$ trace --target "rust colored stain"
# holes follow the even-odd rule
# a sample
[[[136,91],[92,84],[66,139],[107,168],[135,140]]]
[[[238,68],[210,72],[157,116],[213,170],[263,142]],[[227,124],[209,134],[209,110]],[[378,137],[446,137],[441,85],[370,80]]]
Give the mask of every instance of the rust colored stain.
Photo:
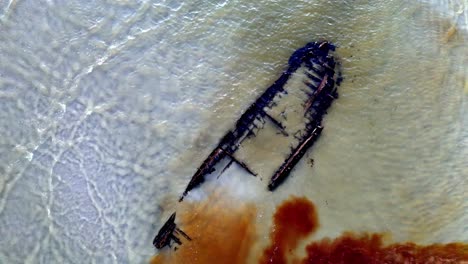
[[[468,244],[461,243],[439,244],[423,246],[412,243],[396,243],[388,245],[384,245],[382,234],[370,233],[356,234],[349,232],[333,239],[326,238],[309,243],[305,249],[306,257],[298,257],[296,253],[300,241],[314,233],[319,226],[317,212],[313,203],[306,198],[292,197],[281,204],[277,209],[273,217],[273,226],[270,236],[270,243],[257,262],[261,264],[283,264],[287,263],[302,264],[375,264],[386,263],[390,264],[403,263],[413,264],[440,263],[468,264]],[[257,210],[253,204],[242,203],[235,199],[230,199],[219,193],[202,202],[185,204],[178,211],[178,225],[191,237],[193,241],[184,241],[177,251],[169,250],[164,250],[151,261],[152,264],[172,263],[177,264],[199,264],[212,263],[237,264],[252,263],[252,257],[258,258],[257,252],[250,252],[255,248],[256,236],[255,219]]]
[[[307,253],[307,257],[301,262],[304,264],[339,264],[337,263],[362,264],[395,263],[421,264],[432,263],[468,263],[468,245],[460,243],[442,244],[437,244],[426,246],[422,246],[411,243],[394,244],[387,246],[383,246],[383,238],[381,234],[366,234],[358,235],[351,233],[346,233],[338,238],[332,240],[327,239],[309,244],[306,249]]]
[[[274,216],[274,228],[271,235],[271,244],[265,251],[259,263],[264,264],[268,263],[273,264],[295,263],[308,264],[365,264],[396,263],[420,264],[433,263],[463,263],[468,264],[468,244],[459,243],[441,244],[422,246],[411,243],[397,243],[387,246],[383,246],[383,234],[365,234],[358,235],[348,232],[335,239],[325,239],[310,243],[306,248],[306,257],[302,259],[296,258],[292,255],[300,240],[313,233],[318,227],[317,213],[313,204],[305,198],[299,198],[293,197],[282,204],[277,210]]]
[[[272,232],[270,236],[271,242],[267,249],[266,248],[259,263],[270,263],[279,264],[288,263],[288,255],[293,254],[293,250],[297,247],[298,242],[306,237],[318,228],[318,219],[315,207],[308,199],[304,198],[293,197],[282,204],[277,210],[274,216],[274,224]]]
[[[183,210],[178,210],[178,217],[180,211],[180,219],[176,222],[180,223],[180,228],[190,236],[193,241],[183,241],[183,244],[175,252],[171,249],[162,252],[151,261],[152,264],[172,263],[177,264],[204,264],[209,263],[244,264],[248,258],[251,249],[255,240],[255,225],[256,209],[253,204],[243,203],[235,200],[233,201],[220,195],[214,195],[205,201],[200,203],[192,203],[183,206]]]

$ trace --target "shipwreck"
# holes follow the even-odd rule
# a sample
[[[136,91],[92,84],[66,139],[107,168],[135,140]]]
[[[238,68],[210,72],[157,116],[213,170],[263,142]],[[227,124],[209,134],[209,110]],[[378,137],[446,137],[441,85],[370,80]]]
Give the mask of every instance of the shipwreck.
[[[277,80],[260,95],[246,110],[235,123],[232,129],[228,131],[213,150],[197,169],[180,197],[179,201],[183,200],[191,190],[195,189],[205,181],[205,177],[218,169],[222,173],[234,163],[253,176],[258,175],[251,168],[247,162],[236,158],[235,154],[245,139],[256,136],[266,122],[270,122],[282,137],[290,138],[292,147],[282,164],[278,164],[277,170],[271,175],[267,188],[272,192],[284,182],[301,159],[314,144],[319,137],[323,129],[322,121],[327,111],[334,99],[338,98],[337,88],[342,80],[339,65],[333,55],[335,47],[332,43],[325,41],[309,43],[294,52],[289,59],[288,66]],[[153,242],[156,248],[160,249],[165,246],[170,246],[171,241],[181,244],[180,240],[175,234],[180,234],[190,241],[190,237],[175,225],[175,212],[161,228]],[[290,127],[288,119],[283,115],[278,105],[289,97],[294,97],[299,103],[295,105],[294,111],[296,123]],[[294,77],[296,80],[292,86],[288,84]],[[296,78],[300,78],[299,86]]]

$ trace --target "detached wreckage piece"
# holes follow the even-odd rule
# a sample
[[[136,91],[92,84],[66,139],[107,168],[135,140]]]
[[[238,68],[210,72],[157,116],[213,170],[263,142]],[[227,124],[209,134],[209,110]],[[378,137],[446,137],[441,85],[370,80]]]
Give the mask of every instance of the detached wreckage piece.
[[[204,182],[205,176],[214,172],[217,165],[226,158],[230,159],[226,166],[221,170],[221,174],[233,163],[237,164],[250,174],[256,176],[257,174],[244,162],[236,158],[234,154],[245,139],[254,136],[262,127],[258,125],[269,121],[284,137],[290,137],[287,127],[281,122],[270,114],[270,110],[276,106],[278,101],[287,96],[289,90],[285,88],[288,81],[301,68],[306,79],[303,83],[305,88],[304,93],[307,97],[303,104],[303,117],[305,128],[294,133],[294,138],[298,142],[286,159],[270,179],[268,190],[273,191],[285,181],[294,167],[318,138],[323,128],[321,124],[324,115],[334,99],[338,97],[336,87],[342,80],[341,73],[335,74],[336,63],[334,58],[329,52],[335,50],[335,46],[327,41],[312,42],[295,51],[289,59],[287,69],[282,74],[241,116],[237,121],[234,128],[226,134],[197,170],[191,179],[179,200],[179,203],[192,190]],[[178,244],[182,243],[174,234],[180,234],[190,241],[192,239],[175,225],[175,212],[161,228],[153,242],[154,246],[159,249],[170,245],[172,240]]]
[[[153,241],[153,245],[158,249],[160,249],[166,246],[172,247],[171,246],[171,241],[173,241],[178,244],[181,245],[182,243],[180,239],[176,236],[176,234],[180,234],[190,241],[191,239],[188,235],[178,228],[175,222],[176,213],[173,213],[159,231]]]

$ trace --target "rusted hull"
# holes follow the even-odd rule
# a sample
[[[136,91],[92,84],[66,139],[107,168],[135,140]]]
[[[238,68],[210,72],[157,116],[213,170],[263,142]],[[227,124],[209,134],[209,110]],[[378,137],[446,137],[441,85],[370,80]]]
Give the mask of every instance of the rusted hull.
[[[202,164],[198,169],[191,179],[186,189],[183,194],[178,201],[182,201],[183,199],[188,193],[191,190],[204,182],[205,178],[205,175],[212,173],[214,170],[214,166],[222,159],[226,156],[226,152],[224,151],[219,147],[217,147],[208,157]]]
[[[261,129],[256,125],[256,121],[265,122],[271,122],[279,131],[284,136],[290,136],[284,125],[279,121],[267,113],[267,110],[272,108],[274,104],[273,99],[281,94],[286,94],[284,87],[290,78],[300,67],[305,65],[310,71],[305,73],[309,80],[306,84],[310,89],[310,95],[304,104],[304,114],[307,118],[308,122],[314,124],[314,126],[308,125],[307,129],[302,134],[308,135],[314,129],[319,126],[323,115],[333,99],[337,96],[335,86],[335,59],[328,53],[336,48],[328,42],[314,42],[308,44],[304,47],[297,50],[290,58],[288,63],[288,67],[276,81],[261,95],[257,99],[241,116],[236,122],[235,126],[232,130],[228,131],[212,152],[204,161],[192,177],[189,183],[180,198],[180,202],[192,190],[204,182],[205,176],[213,172],[217,164],[226,157],[231,159],[251,174],[256,175],[249,167],[246,163],[237,160],[234,156],[239,147],[245,139],[251,136],[255,136],[256,130]],[[284,176],[280,176],[275,174],[272,178],[272,180],[279,178],[284,179]],[[276,188],[279,184],[271,183]],[[299,141],[306,141],[303,137]],[[233,162],[229,162],[229,167]]]
[[[309,148],[313,145],[320,135],[323,128],[318,125],[315,129],[311,130],[310,134],[306,135],[300,143],[292,152],[290,155],[272,177],[268,185],[268,189],[273,192],[278,186],[284,182],[289,175],[292,170],[300,160],[305,154]]]

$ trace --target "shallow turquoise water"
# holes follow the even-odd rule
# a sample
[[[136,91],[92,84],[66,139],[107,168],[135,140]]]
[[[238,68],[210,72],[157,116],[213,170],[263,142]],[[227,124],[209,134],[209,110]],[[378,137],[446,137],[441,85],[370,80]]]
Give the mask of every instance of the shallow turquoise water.
[[[193,1],[181,3],[177,1],[10,1],[0,1],[0,238],[0,263],[145,263],[154,252],[151,242],[164,214],[169,212],[194,170],[249,103],[279,75],[292,51],[309,41],[325,38],[337,44],[345,78],[340,94],[326,118],[324,134],[310,155],[316,161],[313,168],[301,163],[291,179],[273,196],[265,191],[263,182],[244,181],[240,172],[232,171],[233,179],[222,179],[240,193],[239,199],[255,199],[259,206],[259,221],[268,224],[268,215],[277,203],[292,193],[305,195],[318,204],[324,226],[316,236],[334,236],[345,230],[391,231],[396,240],[413,240],[421,243],[457,241],[468,241],[468,170],[467,59],[466,41],[468,3],[464,1],[373,1],[298,1],[293,4],[288,1]],[[257,170],[261,173],[276,165],[265,158],[274,146],[256,145]]]

